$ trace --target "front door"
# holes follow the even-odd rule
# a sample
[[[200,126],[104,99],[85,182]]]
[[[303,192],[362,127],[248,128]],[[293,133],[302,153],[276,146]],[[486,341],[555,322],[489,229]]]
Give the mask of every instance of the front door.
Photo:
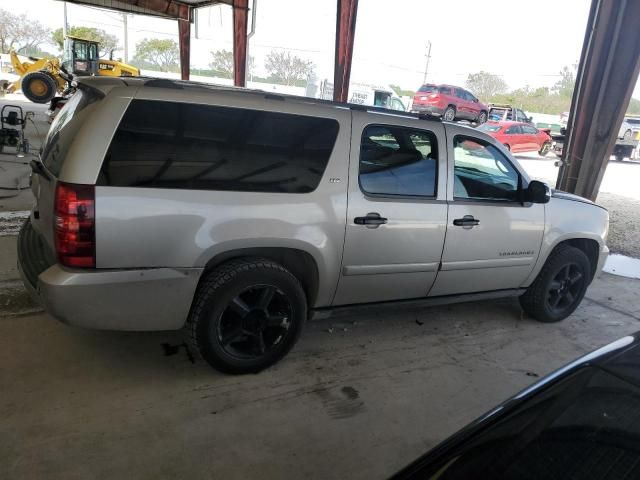
[[[468,136],[467,132],[453,126],[447,129],[449,146],[450,192],[447,231],[440,272],[429,296],[434,296],[517,288],[521,287],[533,269],[539,253],[544,230],[544,204],[522,204],[519,200],[519,188],[524,187],[527,181],[507,156],[490,143]]]
[[[441,257],[445,233],[447,212],[446,191],[446,168],[444,127],[440,122],[405,118],[399,116],[352,111],[352,138],[349,173],[349,185],[346,232],[343,259],[338,287],[333,304],[340,305],[425,297],[434,282]]]

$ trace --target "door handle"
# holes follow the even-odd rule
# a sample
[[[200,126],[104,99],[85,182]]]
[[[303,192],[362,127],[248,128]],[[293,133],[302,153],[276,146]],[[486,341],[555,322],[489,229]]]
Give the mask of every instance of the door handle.
[[[379,213],[372,212],[363,217],[358,217],[354,218],[354,223],[357,225],[364,225],[370,228],[377,228],[379,225],[388,223],[388,218],[381,217]]]
[[[453,220],[453,225],[458,226],[460,226],[470,228],[479,225],[480,221],[476,219],[471,215],[466,215],[462,218],[456,219]]]

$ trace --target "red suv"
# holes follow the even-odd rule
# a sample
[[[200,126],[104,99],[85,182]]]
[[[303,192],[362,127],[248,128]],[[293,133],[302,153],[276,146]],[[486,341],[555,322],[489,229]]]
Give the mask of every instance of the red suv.
[[[480,124],[486,122],[489,108],[468,91],[459,87],[448,85],[425,84],[419,88],[414,97],[411,111],[419,113],[427,113],[440,116],[447,121],[452,121],[458,119],[468,120]]]

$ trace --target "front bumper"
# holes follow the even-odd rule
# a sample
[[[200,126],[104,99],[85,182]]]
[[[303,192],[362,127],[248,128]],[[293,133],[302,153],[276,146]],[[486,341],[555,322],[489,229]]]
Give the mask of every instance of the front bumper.
[[[135,330],[139,331],[180,329],[185,323],[203,268],[180,269],[166,268],[103,270],[72,270],[55,263],[55,258],[28,220],[21,230],[18,241],[18,267],[25,287],[34,299],[43,306],[48,313],[65,323],[86,328],[112,330]]]
[[[601,273],[608,257],[609,253],[609,249],[605,244],[600,251],[600,253],[598,259],[597,268],[595,273],[594,278]]]

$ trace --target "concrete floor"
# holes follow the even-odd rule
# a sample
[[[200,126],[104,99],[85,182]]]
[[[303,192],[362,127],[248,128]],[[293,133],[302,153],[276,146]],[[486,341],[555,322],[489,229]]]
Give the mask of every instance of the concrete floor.
[[[640,328],[640,282],[604,274],[594,282],[577,312],[561,324],[543,325],[523,317],[515,299],[412,310],[384,310],[311,322],[293,352],[276,366],[260,374],[241,377],[222,376],[200,361],[192,362],[178,332],[140,333],[95,332],[67,327],[44,315],[29,300],[17,279],[14,218],[0,217],[0,478],[57,478],[74,479],[249,478],[368,479],[388,476],[496,404],[574,358]],[[29,193],[3,190],[29,169],[10,155],[0,165],[0,211],[26,211],[32,202]],[[536,165],[552,170],[553,158],[529,164]]]
[[[578,312],[560,324],[544,325],[523,317],[514,299],[411,310],[382,310],[309,323],[298,346],[280,364],[260,374],[241,377],[225,376],[212,370],[201,361],[191,362],[178,332],[122,333],[89,331],[67,327],[41,313],[28,313],[28,307],[0,301],[0,478],[63,478],[67,479],[250,478],[364,479],[384,478],[496,404],[574,358],[640,328],[640,282],[604,274],[591,287]],[[16,237],[2,239],[1,284],[15,278],[14,262],[8,260]]]

